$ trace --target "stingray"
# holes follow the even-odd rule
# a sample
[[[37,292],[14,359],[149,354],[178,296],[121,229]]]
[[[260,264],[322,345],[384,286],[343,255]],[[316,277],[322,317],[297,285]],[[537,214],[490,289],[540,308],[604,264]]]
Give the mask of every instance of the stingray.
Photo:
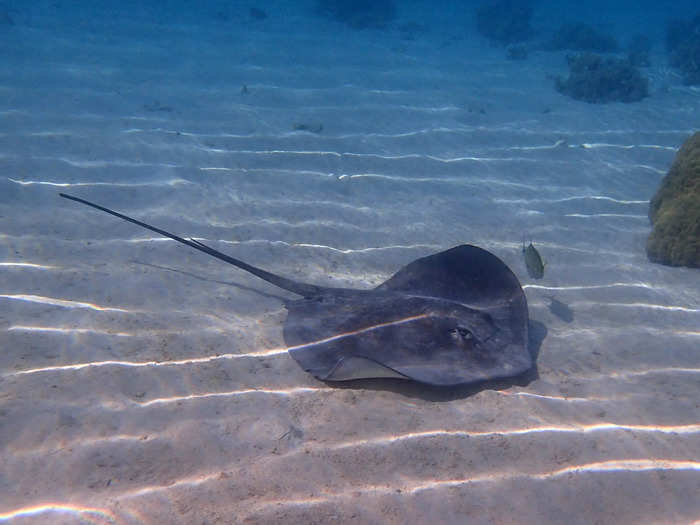
[[[285,300],[288,313],[282,333],[289,353],[302,368],[320,380],[339,381],[366,378],[402,378],[432,385],[461,385],[519,375],[533,366],[533,358],[528,348],[528,310],[525,295],[517,278],[504,262],[488,251],[473,245],[464,244],[412,261],[376,288],[369,290],[318,286],[289,279],[269,272],[218,251],[195,239],[186,239],[83,199],[61,193],[62,197],[87,205],[135,224],[229,263],[302,298]]]

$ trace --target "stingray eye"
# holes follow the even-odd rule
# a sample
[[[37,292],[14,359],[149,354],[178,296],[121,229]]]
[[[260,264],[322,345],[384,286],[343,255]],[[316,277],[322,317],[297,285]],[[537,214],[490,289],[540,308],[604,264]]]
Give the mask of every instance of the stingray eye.
[[[459,326],[449,331],[454,338],[462,340],[469,340],[473,339],[473,335],[471,331],[463,327]]]

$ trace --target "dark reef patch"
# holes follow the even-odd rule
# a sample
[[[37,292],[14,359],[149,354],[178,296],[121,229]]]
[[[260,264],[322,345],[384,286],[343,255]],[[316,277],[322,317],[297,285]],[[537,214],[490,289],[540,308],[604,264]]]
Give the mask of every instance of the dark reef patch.
[[[526,60],[528,57],[528,48],[524,45],[521,44],[517,45],[512,45],[507,48],[506,53],[506,58],[510,60]]]
[[[545,44],[545,48],[549,50],[566,50],[592,52],[615,52],[618,48],[618,43],[614,36],[602,32],[586,24],[580,23],[567,23],[562,25],[550,40]]]
[[[530,25],[533,11],[527,3],[515,0],[503,0],[495,2],[489,2],[481,5],[476,11],[476,17],[477,29],[480,34],[493,41],[506,45],[521,42],[531,38],[533,31]]]
[[[0,7],[0,25],[5,26],[13,26],[15,25],[14,21],[10,15],[9,11],[5,8],[1,6]]]
[[[264,20],[268,18],[268,17],[267,13],[263,10],[255,7],[251,7],[249,10],[249,15],[251,19],[258,20]]]
[[[396,16],[396,7],[392,0],[317,0],[316,5],[317,12],[326,17],[346,24],[356,29],[377,28],[382,28],[387,26]]]
[[[408,22],[401,24],[398,28],[401,39],[411,41],[416,40],[418,36],[424,34],[426,31],[426,26],[422,24],[415,22]]]
[[[628,44],[627,51],[627,58],[632,65],[636,67],[647,67],[651,65],[650,54],[652,46],[651,41],[646,35],[635,35]]]
[[[667,28],[666,43],[670,64],[681,71],[686,85],[700,85],[700,13],[690,20],[676,20],[669,23]]]
[[[633,102],[638,101],[648,96],[648,80],[627,60],[603,56],[590,53],[566,56],[570,71],[568,78],[558,77],[555,82],[557,91],[577,100],[593,103],[620,102]]]

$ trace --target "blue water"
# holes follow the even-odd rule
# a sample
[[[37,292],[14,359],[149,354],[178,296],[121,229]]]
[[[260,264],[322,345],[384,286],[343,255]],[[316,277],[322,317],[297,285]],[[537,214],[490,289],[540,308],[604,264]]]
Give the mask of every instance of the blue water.
[[[699,128],[700,87],[686,84],[680,71],[670,65],[665,45],[667,20],[691,18],[698,10],[694,2],[534,3],[527,59],[508,61],[506,48],[478,34],[473,14],[479,3],[398,2],[395,18],[384,28],[359,29],[318,15],[312,1],[255,3],[93,2],[80,7],[62,0],[31,3],[7,0],[0,7],[0,519],[10,523],[626,523],[688,523],[699,519],[700,272],[651,264],[645,255],[649,202],[683,141]],[[527,296],[532,320],[545,328],[534,373],[507,384],[437,393],[419,386],[364,382],[344,388],[317,381],[288,356],[282,335],[287,292],[169,240],[58,197],[63,190],[215,247],[272,272],[319,285],[371,288],[417,258],[466,242],[496,253],[517,275]],[[617,37],[622,50],[637,33],[649,37],[648,97],[639,102],[596,104],[576,101],[554,90],[554,76],[567,76],[566,51],[544,51],[541,45],[564,21],[583,22]],[[522,240],[534,242],[547,263],[543,280],[530,279],[521,257]],[[550,309],[551,297],[567,305],[569,315]],[[265,11],[267,18],[251,15],[251,6]]]

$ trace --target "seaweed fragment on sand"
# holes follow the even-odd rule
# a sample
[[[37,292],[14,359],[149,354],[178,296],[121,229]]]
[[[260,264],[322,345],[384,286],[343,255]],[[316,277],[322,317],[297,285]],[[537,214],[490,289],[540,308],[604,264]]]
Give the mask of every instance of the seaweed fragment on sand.
[[[323,123],[319,122],[296,122],[292,124],[293,131],[303,131],[320,134],[323,130]]]

